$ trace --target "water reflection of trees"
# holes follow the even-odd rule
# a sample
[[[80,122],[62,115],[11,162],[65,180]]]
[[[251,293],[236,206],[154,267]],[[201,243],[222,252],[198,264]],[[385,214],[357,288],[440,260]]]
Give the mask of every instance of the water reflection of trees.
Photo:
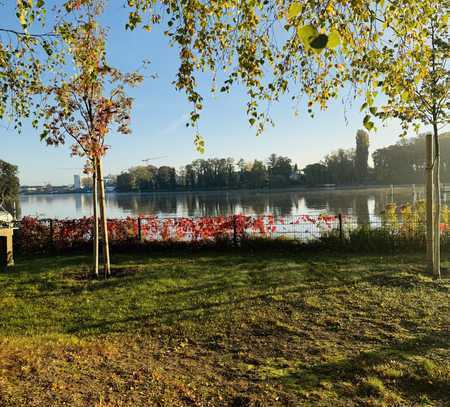
[[[107,204],[112,216],[162,215],[167,216],[217,216],[237,213],[254,214],[260,215],[270,213],[276,216],[283,216],[313,213],[351,214],[358,218],[358,224],[362,225],[367,223],[373,214],[378,215],[391,200],[390,188],[384,189],[362,190],[298,191],[238,191],[191,193],[107,194]],[[36,213],[40,210],[46,212],[46,216],[60,217],[89,215],[92,208],[92,197],[88,194],[72,194],[70,195],[48,195],[21,197],[22,205],[25,209],[25,213]],[[413,201],[412,189],[406,188],[394,190],[394,200],[399,204]]]
[[[367,195],[357,194],[354,197],[353,205],[355,214],[357,216],[357,220],[358,226],[362,226],[370,224],[369,223],[370,218],[369,215],[369,207],[368,202],[369,198]]]
[[[123,194],[115,194],[110,198],[115,201],[118,207],[122,209],[124,212],[134,214],[132,215],[147,214],[151,214],[155,213],[156,206],[152,195]]]
[[[246,192],[243,194],[238,194],[235,198],[238,204],[243,210],[237,212],[242,212],[250,214],[253,213],[259,215],[265,214],[267,208],[270,208],[269,196],[270,195],[266,193],[256,192],[252,193]]]
[[[366,192],[368,191],[361,192],[357,191],[331,191],[327,192],[319,192],[305,195],[305,205],[310,210],[321,210],[325,212],[337,215],[338,214],[351,215],[355,216],[359,225],[366,225],[369,221],[369,200],[372,196]]]
[[[156,205],[158,208],[159,212],[170,215],[172,216],[176,214],[177,210],[177,199],[175,195],[173,194],[166,194],[168,195],[159,196],[157,202],[156,200]]]
[[[218,216],[226,214],[241,213],[262,215],[261,214],[270,213],[276,216],[283,216],[299,214],[307,212],[316,211],[332,213],[357,214],[359,222],[366,223],[369,219],[368,195],[364,193],[359,194],[331,192],[311,193],[283,192],[268,193],[264,192],[228,192],[223,194],[217,193],[167,194],[115,194],[109,198],[120,208],[125,212],[135,215],[144,214],[152,215],[161,214],[168,216]],[[376,199],[375,207],[380,206]]]
[[[291,215],[292,213],[294,195],[291,193],[287,193],[283,194],[279,193],[269,195],[269,206],[271,213],[277,216],[284,216]]]
[[[208,193],[187,194],[114,194],[110,199],[115,200],[116,205],[124,211],[135,215],[142,214],[154,215],[157,214],[164,214],[168,216],[217,216],[236,213],[256,214],[260,215],[269,212],[277,215],[284,216],[292,213],[292,208],[298,206],[298,199],[293,199],[292,195],[288,193],[278,193],[272,194],[268,193],[240,192],[228,192],[223,194],[217,193]]]

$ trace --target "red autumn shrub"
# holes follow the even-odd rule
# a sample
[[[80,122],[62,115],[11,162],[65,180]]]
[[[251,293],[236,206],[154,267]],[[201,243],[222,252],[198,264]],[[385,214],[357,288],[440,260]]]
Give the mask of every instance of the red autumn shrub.
[[[128,217],[124,219],[112,219],[108,220],[108,228],[109,238],[111,242],[117,241],[118,242],[123,242],[136,239],[138,232],[138,221],[134,218]]]
[[[50,241],[50,229],[49,224],[30,216],[24,216],[20,222],[18,230],[14,234],[14,244],[26,253],[37,251],[44,251],[49,247]]]
[[[111,244],[129,244],[138,241],[139,236],[142,241],[175,242],[191,242],[195,243],[242,239],[248,237],[276,237],[292,234],[295,238],[309,233],[312,237],[320,236],[320,233],[330,231],[336,228],[338,217],[331,215],[322,215],[316,216],[304,215],[276,218],[272,215],[251,216],[245,215],[230,215],[232,216],[162,218],[154,216],[143,216],[138,218],[108,219],[108,229]],[[26,253],[31,252],[47,251],[51,249],[61,250],[87,247],[92,240],[93,224],[93,217],[87,217],[76,219],[39,219],[27,216],[20,221],[18,230],[15,237],[15,244],[19,250]]]

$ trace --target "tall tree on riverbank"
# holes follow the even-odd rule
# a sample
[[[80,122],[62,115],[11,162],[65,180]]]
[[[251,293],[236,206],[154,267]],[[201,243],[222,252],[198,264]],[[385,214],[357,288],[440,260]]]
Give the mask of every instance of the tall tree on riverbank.
[[[15,208],[19,198],[19,179],[17,175],[18,167],[0,159],[0,210],[4,209],[10,213],[16,216],[14,209]]]
[[[433,224],[433,234],[435,242],[435,251],[428,249],[428,253],[434,255],[428,259],[430,267],[436,276],[440,278],[440,220],[441,216],[440,171],[440,140],[439,133],[440,127],[448,124],[449,101],[449,71],[446,66],[450,48],[448,42],[448,1],[428,0],[414,3],[414,7],[403,7],[389,3],[382,12],[376,15],[371,42],[366,53],[355,60],[355,67],[366,73],[368,81],[366,104],[362,107],[369,109],[364,121],[368,129],[372,128],[371,115],[383,120],[394,118],[401,121],[404,135],[412,124],[417,130],[422,125],[431,126],[434,143],[434,157],[432,161],[433,183],[435,202],[428,201],[427,206],[434,207],[434,221],[427,224]],[[375,97],[379,94],[384,94],[387,98],[380,107],[375,107]],[[427,211],[427,216],[432,213]]]
[[[105,48],[106,33],[97,20],[103,9],[103,0],[90,0],[88,1],[73,1],[66,4],[67,10],[76,15],[73,23],[65,22],[57,28],[66,45],[67,57],[61,65],[56,77],[46,89],[47,99],[46,103],[42,137],[49,145],[57,145],[65,143],[67,136],[73,140],[72,155],[86,157],[88,161],[87,170],[93,177],[94,219],[94,271],[98,273],[98,230],[96,207],[98,190],[98,203],[100,212],[103,249],[104,275],[110,275],[110,264],[103,167],[103,158],[109,148],[105,140],[113,126],[118,133],[130,134],[129,124],[133,99],[125,94],[126,86],[134,86],[142,82],[143,76],[136,72],[125,74],[108,65]]]
[[[369,146],[369,135],[366,131],[362,130],[358,130],[356,137],[355,163],[355,174],[358,179],[361,180],[367,181],[368,175],[368,168]]]

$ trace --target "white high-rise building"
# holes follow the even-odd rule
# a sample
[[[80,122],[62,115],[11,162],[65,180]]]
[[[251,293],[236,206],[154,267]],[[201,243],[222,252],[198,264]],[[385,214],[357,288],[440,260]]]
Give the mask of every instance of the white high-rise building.
[[[81,188],[81,179],[80,175],[76,174],[74,176],[74,189],[76,190],[80,190]]]

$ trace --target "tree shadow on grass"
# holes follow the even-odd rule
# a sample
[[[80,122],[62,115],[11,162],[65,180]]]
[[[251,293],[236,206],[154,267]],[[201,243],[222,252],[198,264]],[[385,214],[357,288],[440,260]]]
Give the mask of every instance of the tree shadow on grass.
[[[424,287],[443,292],[450,292],[450,281],[440,280],[429,280],[430,276],[422,270],[418,270],[417,272],[411,272],[406,275],[402,275],[398,273],[375,273],[372,275],[365,278],[361,279],[362,282],[366,282],[374,286],[377,286],[383,288],[399,288],[407,290],[415,289],[419,287],[424,288]]]
[[[197,321],[207,318],[214,318],[215,313],[222,314],[244,309],[257,301],[264,302],[264,306],[281,304],[302,307],[302,294],[307,291],[311,293],[350,286],[362,283],[411,289],[429,284],[411,274],[395,275],[399,270],[383,266],[383,272],[377,271],[376,266],[357,265],[353,271],[342,268],[352,260],[339,257],[337,267],[333,258],[318,259],[296,254],[279,257],[262,256],[258,258],[240,255],[235,258],[221,254],[215,256],[210,254],[189,259],[190,267],[184,272],[182,259],[176,256],[176,267],[169,261],[167,256],[156,256],[150,265],[148,257],[118,256],[113,267],[119,275],[107,279],[80,281],[75,278],[76,273],[69,270],[67,275],[60,269],[86,266],[88,258],[84,256],[43,258],[32,262],[33,270],[27,271],[30,266],[29,261],[19,264],[10,281],[0,282],[0,287],[7,283],[13,285],[12,291],[15,297],[29,301],[55,297],[67,298],[77,310],[67,316],[65,331],[72,334],[85,335],[133,330],[142,326],[169,324],[190,320]],[[100,306],[103,298],[108,301],[108,312],[101,318],[92,317],[89,313],[93,308],[82,304],[84,294],[97,294],[95,298],[90,296],[90,301],[97,301]],[[132,295],[151,296],[152,303],[143,307],[139,303],[134,309],[130,299]],[[128,317],[124,312],[115,313],[116,307],[130,309]],[[285,299],[289,294],[298,294],[291,303]],[[161,284],[165,279],[173,279],[173,286]],[[87,316],[80,320],[76,316],[77,312],[83,313]],[[149,312],[138,311],[144,309],[156,309]],[[131,267],[136,267],[132,273],[127,273]]]
[[[182,259],[175,266],[171,263],[167,264],[167,257],[161,257],[166,262],[158,263],[158,257],[153,264],[148,264],[148,259],[133,258],[130,265],[130,258],[122,256],[112,265],[113,276],[109,278],[86,278],[89,268],[86,257],[78,257],[42,259],[31,262],[31,260],[21,263],[5,278],[5,284],[17,287],[15,291],[17,295],[22,296],[20,287],[35,286],[39,289],[30,292],[24,289],[24,295],[28,298],[35,298],[60,295],[76,295],[82,292],[91,292],[125,287],[153,281],[157,287],[157,280],[169,278],[196,285],[199,280],[207,280],[209,285],[217,282],[234,286],[233,279],[239,280],[245,271],[250,276],[255,286],[263,285],[268,288],[278,284],[281,273],[264,270],[271,264],[280,264],[275,259],[264,260],[249,258],[244,261],[226,258],[221,262],[219,257],[196,258],[194,264],[189,264],[185,271]],[[194,286],[192,291],[200,291]],[[190,290],[182,287],[183,291]],[[72,272],[69,267],[75,268]]]
[[[290,306],[298,311],[303,309],[314,313],[304,301],[305,295],[313,295],[324,291],[348,287],[355,288],[355,281],[337,281],[323,282],[313,286],[300,281],[293,281],[259,280],[256,284],[252,281],[245,285],[231,282],[220,273],[211,275],[207,282],[203,280],[189,282],[189,286],[150,291],[157,304],[157,308],[154,312],[138,315],[131,315],[125,318],[115,318],[99,321],[85,320],[76,326],[71,328],[68,333],[80,335],[123,331],[127,329],[138,328],[153,325],[172,325],[184,321],[199,321],[206,319],[214,318],[214,314],[220,314],[243,311],[256,304],[260,306],[281,307]],[[127,283],[139,285],[149,280],[145,273],[136,280],[136,276],[118,281],[108,280],[96,287],[108,290],[113,287],[127,287]],[[409,278],[415,281],[414,276],[407,275],[387,280],[392,282],[392,288],[404,287],[419,288],[418,284],[410,285]],[[371,278],[361,278],[356,284],[363,282],[370,282]],[[418,282],[424,286],[428,287],[428,282]],[[230,298],[223,301],[223,296]],[[159,276],[153,276],[157,281]],[[199,298],[205,299],[200,303]],[[292,293],[294,297],[288,298]]]
[[[20,257],[16,260],[16,264],[7,273],[12,275],[21,274],[39,274],[61,269],[65,267],[84,265],[90,261],[89,257],[85,255],[81,255],[61,256],[63,255],[45,256],[38,255],[30,257]]]
[[[344,382],[350,382],[354,385],[353,390],[358,395],[367,396],[364,392],[361,382],[365,377],[374,375],[374,367],[397,360],[402,361],[408,366],[408,370],[394,380],[388,387],[417,398],[426,395],[445,404],[450,393],[450,382],[444,377],[430,377],[411,361],[411,358],[423,355],[434,349],[447,349],[450,342],[450,333],[446,330],[433,331],[419,337],[414,338],[408,341],[398,341],[369,352],[362,352],[353,357],[344,359],[336,362],[319,364],[289,372],[279,380],[289,386],[293,386],[302,391],[310,391],[317,388],[320,381],[325,380],[335,383],[335,390],[339,396],[348,397],[348,387],[340,386]]]
[[[228,314],[238,311],[246,311],[250,305],[256,302],[265,300],[274,305],[277,303],[284,303],[283,299],[275,299],[269,294],[259,294],[257,295],[250,295],[243,298],[232,299],[225,301],[199,303],[191,306],[171,307],[171,303],[167,304],[163,304],[154,312],[122,318],[117,318],[99,321],[93,321],[85,320],[70,328],[66,332],[71,334],[82,335],[80,336],[122,332],[136,329],[141,329],[153,326],[165,326],[169,327],[184,321],[197,322],[213,318],[216,313]],[[230,289],[226,286],[220,287],[214,286],[212,290],[205,285],[206,293],[223,292],[223,289]],[[304,287],[293,287],[288,290],[284,290],[283,293],[297,293]]]

